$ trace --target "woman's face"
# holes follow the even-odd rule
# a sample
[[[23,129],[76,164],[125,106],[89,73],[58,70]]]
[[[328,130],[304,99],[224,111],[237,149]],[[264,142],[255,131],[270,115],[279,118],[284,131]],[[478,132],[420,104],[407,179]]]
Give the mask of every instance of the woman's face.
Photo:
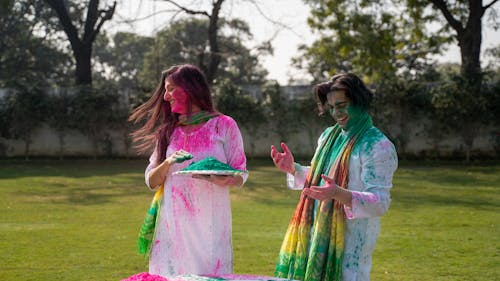
[[[167,79],[165,81],[165,92],[163,97],[165,101],[170,103],[172,112],[181,114],[185,114],[188,112],[189,102],[189,95],[185,92],[183,88],[177,86]]]

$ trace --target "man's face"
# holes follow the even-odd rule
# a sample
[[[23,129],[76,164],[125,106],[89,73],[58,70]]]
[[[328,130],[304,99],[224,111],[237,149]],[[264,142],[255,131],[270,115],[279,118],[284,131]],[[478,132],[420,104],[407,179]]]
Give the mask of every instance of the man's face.
[[[177,86],[166,79],[165,83],[165,87],[164,100],[170,103],[172,112],[182,114],[186,114],[188,110],[189,104],[189,97],[187,93],[182,88]]]
[[[350,101],[346,94],[345,90],[339,90],[328,93],[327,98],[327,104],[329,108],[329,113],[339,125],[341,128],[346,129],[350,118],[349,110],[348,109],[350,105]]]

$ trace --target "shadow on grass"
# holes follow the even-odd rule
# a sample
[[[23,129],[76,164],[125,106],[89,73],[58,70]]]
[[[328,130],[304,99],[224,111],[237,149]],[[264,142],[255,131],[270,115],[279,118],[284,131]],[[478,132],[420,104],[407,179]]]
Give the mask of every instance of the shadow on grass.
[[[52,204],[88,205],[97,205],[115,202],[121,198],[142,196],[140,195],[148,196],[147,189],[145,186],[131,186],[127,183],[128,187],[113,186],[77,187],[72,187],[64,186],[56,192],[46,192],[31,190],[19,190],[12,196],[18,196],[25,201],[35,203],[46,202]],[[154,195],[151,192],[151,197]]]
[[[418,195],[403,193],[395,193],[392,197],[393,204],[397,204],[408,210],[419,208],[453,207],[463,207],[468,209],[492,211],[496,210],[500,211],[500,207],[497,200],[495,198],[491,197],[487,199],[474,197],[470,198],[465,198],[455,195],[426,194],[418,194]]]
[[[500,180],[499,169],[483,169],[475,171],[471,171],[456,169],[452,170],[448,169],[440,169],[436,168],[426,173],[421,171],[417,173],[414,173],[406,171],[396,171],[395,180],[415,179],[416,176],[420,179],[414,183],[420,186],[432,185],[447,189],[448,188],[457,189],[470,188],[474,188],[478,186],[495,186],[500,187]]]
[[[98,176],[111,176],[124,173],[136,172],[143,173],[148,163],[148,159],[132,160],[89,160],[77,159],[75,160],[32,160],[28,161],[18,160],[0,160],[0,179],[7,179],[27,177],[51,177],[58,176],[62,177],[79,178]]]

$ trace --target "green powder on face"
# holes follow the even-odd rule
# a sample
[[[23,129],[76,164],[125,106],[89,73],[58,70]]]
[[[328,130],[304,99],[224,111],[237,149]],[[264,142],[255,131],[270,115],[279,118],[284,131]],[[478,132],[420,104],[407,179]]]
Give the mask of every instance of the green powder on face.
[[[225,171],[236,171],[245,172],[243,171],[234,169],[230,166],[212,157],[208,157],[204,159],[197,162],[193,162],[181,171],[197,171],[206,170]]]

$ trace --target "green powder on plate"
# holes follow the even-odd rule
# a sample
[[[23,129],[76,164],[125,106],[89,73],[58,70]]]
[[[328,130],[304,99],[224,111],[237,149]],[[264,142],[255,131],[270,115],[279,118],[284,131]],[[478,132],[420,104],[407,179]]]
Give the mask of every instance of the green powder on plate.
[[[182,170],[183,171],[203,171],[207,170],[220,171],[234,171],[245,172],[243,171],[234,169],[230,166],[227,164],[223,163],[216,159],[212,157],[208,157],[204,159],[196,162],[191,163],[191,164]]]

